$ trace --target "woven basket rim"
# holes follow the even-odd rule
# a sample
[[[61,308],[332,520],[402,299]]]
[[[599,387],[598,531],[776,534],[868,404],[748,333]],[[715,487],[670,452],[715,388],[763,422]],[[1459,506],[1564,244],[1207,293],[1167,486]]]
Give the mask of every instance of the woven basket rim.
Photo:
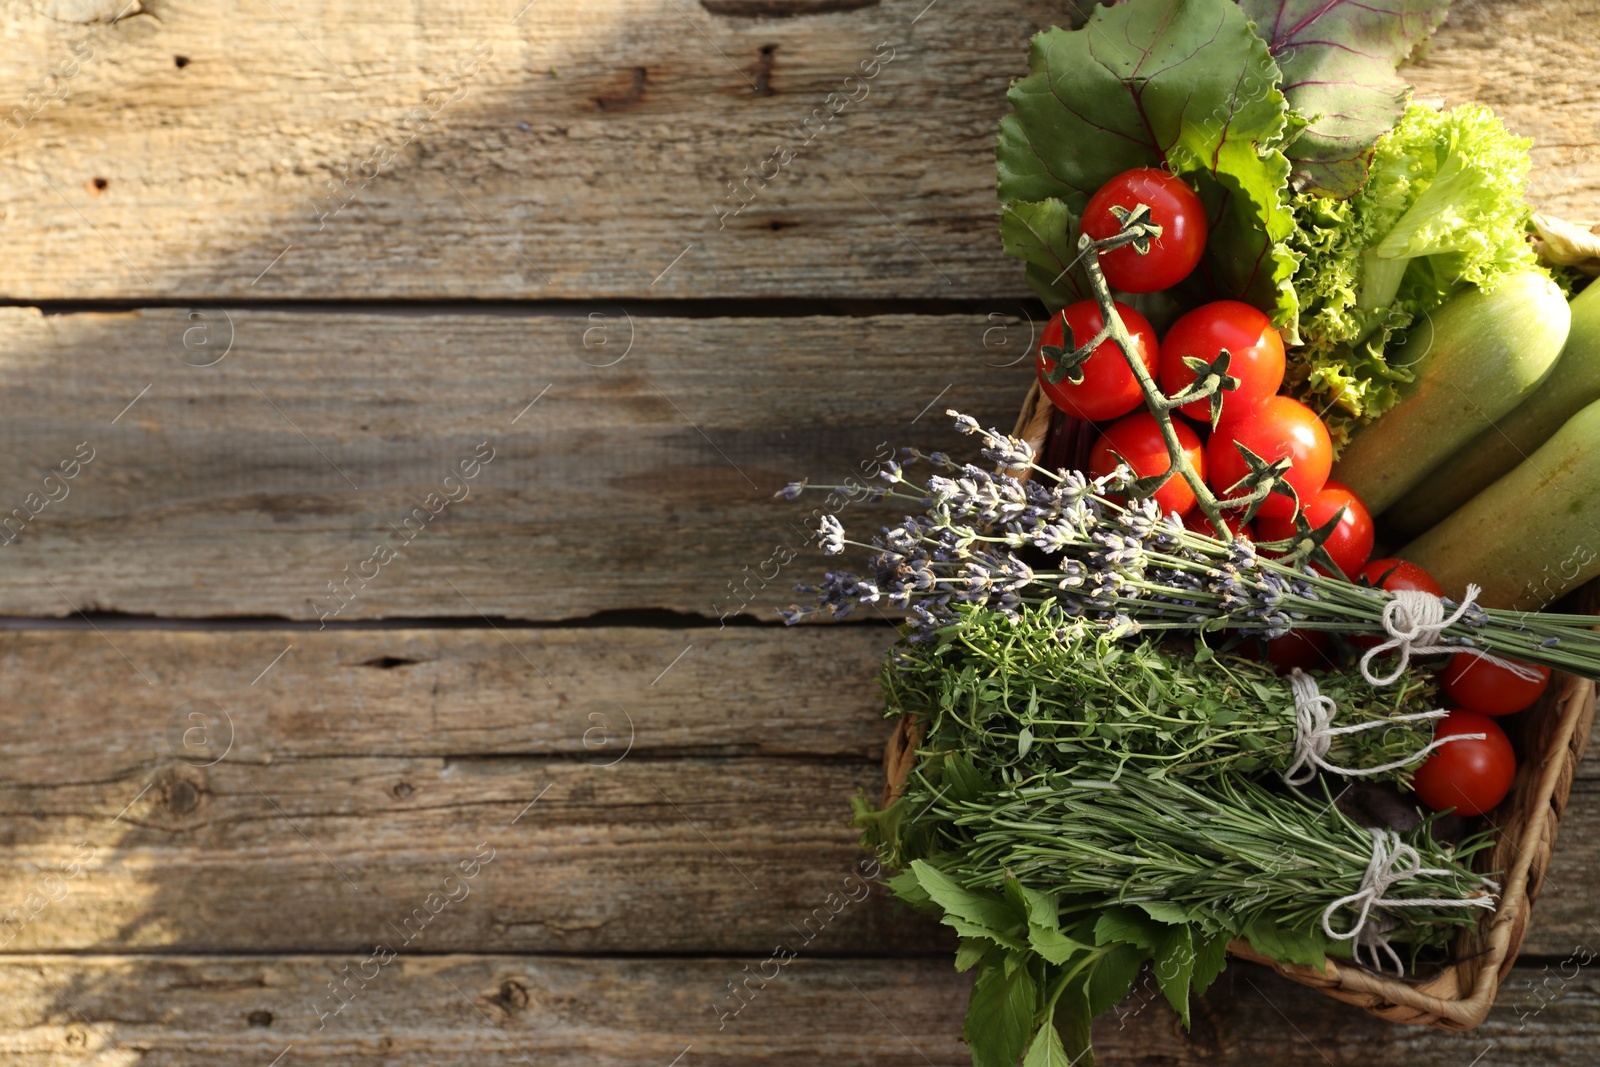
[[[1558,672],[1559,685],[1552,685],[1538,704],[1522,714],[1538,725],[1538,749],[1525,748],[1511,795],[1490,815],[1503,828],[1491,853],[1494,869],[1502,871],[1502,892],[1496,909],[1457,937],[1454,961],[1432,978],[1419,984],[1375,974],[1358,966],[1327,958],[1322,969],[1278,961],[1257,953],[1242,939],[1229,943],[1233,955],[1270,966],[1285,977],[1388,1020],[1448,1030],[1468,1030],[1487,1019],[1500,983],[1518,954],[1553,851],[1557,825],[1588,737],[1596,706],[1596,683]],[[920,742],[921,725],[901,716],[885,748],[885,806],[903,792]],[[1024,402],[1013,431],[1041,456],[1056,413],[1035,380]],[[1584,598],[1600,604],[1599,579],[1583,588]]]

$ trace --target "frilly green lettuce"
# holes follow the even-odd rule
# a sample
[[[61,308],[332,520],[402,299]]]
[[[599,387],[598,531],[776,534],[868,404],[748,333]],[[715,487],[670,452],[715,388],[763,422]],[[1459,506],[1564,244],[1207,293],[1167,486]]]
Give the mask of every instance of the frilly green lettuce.
[[[1302,259],[1292,281],[1301,301],[1300,332],[1303,346],[1290,352],[1289,381],[1297,396],[1323,414],[1337,445],[1345,442],[1354,427],[1381,415],[1398,401],[1397,385],[1413,377],[1407,369],[1388,365],[1382,353],[1395,336],[1467,284],[1490,290],[1505,276],[1537,266],[1525,235],[1528,211],[1523,199],[1529,167],[1529,141],[1512,136],[1488,109],[1470,104],[1447,110],[1412,104],[1392,131],[1378,141],[1364,188],[1347,202],[1300,194],[1293,203],[1298,226],[1291,243]]]

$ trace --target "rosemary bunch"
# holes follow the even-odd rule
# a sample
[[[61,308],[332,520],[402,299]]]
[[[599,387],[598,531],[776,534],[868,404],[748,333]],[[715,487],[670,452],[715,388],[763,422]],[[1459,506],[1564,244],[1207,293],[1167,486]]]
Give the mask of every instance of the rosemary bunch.
[[[1373,854],[1372,832],[1354,823],[1332,803],[1269,789],[1251,779],[1230,775],[1208,781],[1202,790],[1177,780],[1125,774],[1113,781],[1114,768],[1083,766],[1078,774],[1045,773],[987,795],[931,801],[923,817],[939,824],[939,867],[970,886],[999,886],[1010,876],[1031,887],[1094,900],[1106,905],[1155,902],[1203,928],[1248,936],[1257,917],[1268,916],[1278,927],[1319,933],[1329,905],[1360,890]],[[1393,897],[1462,900],[1457,906],[1375,909],[1387,920],[1387,937],[1416,946],[1443,946],[1458,926],[1472,924],[1492,902],[1491,886],[1462,862],[1491,840],[1485,833],[1454,849],[1434,841],[1425,825],[1402,837],[1418,853],[1424,871],[1395,888]],[[1348,927],[1352,916],[1334,912],[1329,918],[1336,928]]]
[[[1243,938],[1272,959],[1320,966],[1324,956],[1368,952],[1377,967],[1395,943],[1417,952],[1448,945],[1459,927],[1472,924],[1495,903],[1498,886],[1470,869],[1471,857],[1492,842],[1488,831],[1453,847],[1434,841],[1428,820],[1404,835],[1371,830],[1355,824],[1333,802],[1266,788],[1248,777],[1225,775],[1194,786],[1174,778],[1156,778],[1086,763],[1077,774],[1048,771],[1002,785],[977,771],[964,756],[947,753],[922,764],[908,792],[883,812],[858,803],[856,816],[866,843],[915,876],[929,867],[972,892],[1006,892],[1009,885],[1052,895],[1063,911],[1099,916],[1132,913],[1148,922],[1189,928],[1191,939]],[[1387,887],[1364,907],[1359,894],[1370,885],[1376,839],[1413,852],[1420,869]],[[921,901],[914,885],[902,880],[895,889],[914,905]]]
[[[1262,559],[1248,540],[1225,541],[1186,530],[1176,516],[1162,516],[1151,499],[1123,502],[1112,498],[1131,483],[1127,468],[1093,482],[1078,471],[1049,471],[1036,465],[1029,444],[956,415],[958,429],[985,437],[984,458],[1034,474],[1026,481],[907,449],[907,463],[925,460],[949,474],[933,474],[922,489],[905,477],[903,464],[884,464],[882,496],[914,503],[922,510],[867,542],[848,541],[836,516],[822,517],[818,542],[830,556],[851,545],[872,551],[870,577],[830,571],[819,587],[798,587],[816,595],[817,606],[779,609],[790,624],[820,610],[842,618],[857,604],[887,603],[907,611],[914,641],[926,640],[953,619],[956,605],[985,606],[1016,617],[1025,606],[1046,607],[1066,631],[1090,630],[1118,637],[1147,631],[1234,631],[1271,639],[1298,629],[1387,636],[1382,617],[1394,594],[1301,569],[1319,545],[1305,523],[1281,560]],[[1487,609],[1474,604],[1426,643],[1477,650],[1600,679],[1600,618]],[[811,487],[795,482],[779,494],[792,498]]]
[[[1263,770],[1283,775],[1302,755],[1294,691],[1270,666],[1194,643],[1192,647],[1151,639],[1121,643],[1104,632],[1061,632],[1052,603],[1022,606],[1013,617],[989,608],[958,606],[956,620],[925,642],[900,644],[887,661],[882,680],[891,714],[911,714],[925,724],[925,750],[965,752],[979,767],[994,768],[1072,769],[1087,759],[1121,768],[1132,764],[1149,777]],[[1339,728],[1379,722],[1386,725],[1331,736],[1321,758],[1334,767],[1360,770],[1402,763],[1419,755],[1432,739],[1432,723],[1418,719],[1391,721],[1393,716],[1426,714],[1435,691],[1430,672],[1414,671],[1392,686],[1376,689],[1354,670],[1329,670],[1312,673],[1321,694],[1336,703]],[[1402,766],[1381,776],[1406,783],[1413,768]]]
[[[906,903],[937,915],[961,936],[957,969],[978,968],[964,1033],[982,1035],[999,1051],[981,1062],[1014,1065],[1028,1041],[1053,1040],[1051,1026],[1074,1057],[1089,1050],[1089,1021],[1121,999],[1145,960],[1167,1000],[1187,1026],[1190,994],[1199,994],[1222,971],[1228,940],[1241,937],[1268,958],[1321,968],[1327,955],[1369,956],[1375,965],[1402,967],[1396,944],[1418,952],[1443,945],[1493,903],[1496,887],[1466,865],[1490,840],[1484,833],[1452,849],[1434,842],[1426,823],[1404,836],[1363,830],[1328,801],[1269,790],[1244,777],[1223,774],[1192,786],[1174,777],[1150,778],[1135,768],[1083,765],[1078,775],[1015,769],[999,781],[979,772],[965,756],[951,753],[923,760],[906,794],[882,812],[857,799],[857,815],[867,843],[902,871],[889,884]]]

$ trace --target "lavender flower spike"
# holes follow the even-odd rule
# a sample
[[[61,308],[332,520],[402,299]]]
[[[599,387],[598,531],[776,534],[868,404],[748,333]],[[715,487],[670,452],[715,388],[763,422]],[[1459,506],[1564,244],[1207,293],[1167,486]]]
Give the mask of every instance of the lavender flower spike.
[[[981,450],[982,457],[1012,470],[1029,466],[1035,458],[1033,449],[1028,443],[1018,438],[1005,435],[999,435],[991,431],[986,437],[990,446]]]
[[[844,551],[844,530],[838,518],[830,513],[821,517],[818,530],[819,543],[825,555],[838,555]]]
[[[954,409],[947,409],[945,413],[953,418],[957,431],[967,435],[981,432],[981,428],[976,419],[960,413]]]

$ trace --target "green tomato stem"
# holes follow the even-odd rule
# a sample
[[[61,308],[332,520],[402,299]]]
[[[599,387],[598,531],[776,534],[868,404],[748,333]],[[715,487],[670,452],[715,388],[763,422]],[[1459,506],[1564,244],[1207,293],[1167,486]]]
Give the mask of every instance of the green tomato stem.
[[[1142,392],[1146,407],[1156,422],[1169,455],[1169,470],[1181,476],[1195,495],[1198,505],[1222,541],[1232,541],[1234,536],[1221,516],[1224,509],[1248,508],[1270,495],[1276,479],[1269,477],[1244,496],[1219,499],[1205,483],[1189,459],[1179,439],[1170,412],[1176,408],[1215,391],[1216,383],[1206,390],[1176,403],[1164,394],[1136,352],[1133,339],[1115,306],[1115,302],[1098,261],[1099,252],[1131,244],[1144,235],[1143,224],[1135,222],[1111,237],[1095,242],[1085,234],[1079,239],[1080,250],[1092,253],[1083,257],[1084,270],[1105,324],[1104,332],[1116,344]],[[1138,205],[1130,216],[1130,220],[1142,217]]]

